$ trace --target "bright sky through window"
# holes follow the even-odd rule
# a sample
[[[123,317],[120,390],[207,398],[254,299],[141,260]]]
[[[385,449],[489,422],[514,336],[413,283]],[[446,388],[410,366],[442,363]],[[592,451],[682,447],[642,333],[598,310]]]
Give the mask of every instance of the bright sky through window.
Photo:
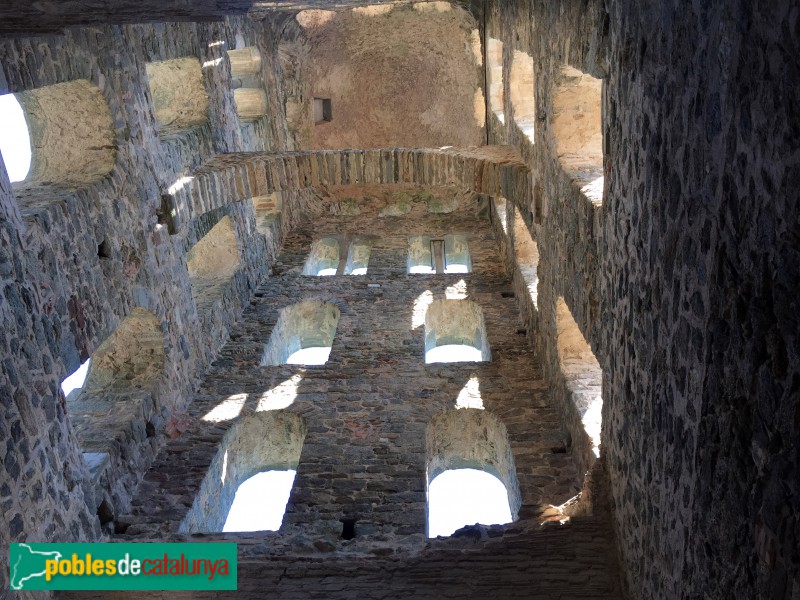
[[[268,471],[257,474],[240,484],[223,528],[223,532],[272,531],[277,531],[281,525],[296,473],[296,470]]]
[[[448,536],[461,527],[478,523],[486,525],[510,523],[512,520],[506,488],[501,481],[494,476],[484,471],[473,469],[456,469],[443,472],[432,481],[429,487],[429,510],[428,537]]]
[[[425,265],[416,265],[409,268],[409,273],[416,274],[429,274],[434,273],[434,269],[429,266]]]
[[[445,273],[449,274],[456,273],[468,273],[469,271],[467,265],[463,264],[448,264],[445,269]]]
[[[62,390],[65,396],[68,396],[73,390],[82,388],[85,382],[88,372],[90,361],[88,358],[78,369],[64,380],[61,385]]]
[[[31,164],[31,146],[29,133],[23,110],[17,99],[11,94],[0,95],[0,151],[11,182],[23,181],[27,177]]]
[[[479,362],[483,360],[481,350],[467,345],[449,344],[436,347],[431,349],[426,352],[426,363],[443,363],[466,362]]]
[[[297,351],[288,357],[285,364],[296,365],[324,365],[327,361],[331,351],[331,347],[309,347]]]

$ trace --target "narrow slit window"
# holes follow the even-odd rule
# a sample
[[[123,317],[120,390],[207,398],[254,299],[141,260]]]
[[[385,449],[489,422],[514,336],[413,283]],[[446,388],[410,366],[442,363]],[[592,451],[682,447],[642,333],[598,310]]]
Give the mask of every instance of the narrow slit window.
[[[254,475],[239,485],[224,525],[222,531],[227,532],[278,531],[281,526],[296,474],[296,470],[269,470]]]

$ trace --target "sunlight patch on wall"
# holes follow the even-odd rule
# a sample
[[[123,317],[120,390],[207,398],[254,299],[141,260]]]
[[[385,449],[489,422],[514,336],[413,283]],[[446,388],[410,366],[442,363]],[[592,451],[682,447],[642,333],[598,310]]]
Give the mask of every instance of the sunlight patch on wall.
[[[297,396],[297,390],[300,383],[303,378],[301,374],[296,374],[261,395],[257,405],[256,412],[279,410],[287,407],[294,403]]]
[[[236,418],[240,415],[249,394],[244,393],[232,395],[227,398],[202,417],[202,420],[208,422],[222,422],[231,420]]]

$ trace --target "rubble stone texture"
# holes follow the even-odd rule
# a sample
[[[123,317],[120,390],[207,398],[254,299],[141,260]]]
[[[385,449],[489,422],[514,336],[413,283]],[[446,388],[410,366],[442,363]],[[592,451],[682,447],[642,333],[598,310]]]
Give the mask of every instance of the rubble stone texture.
[[[796,599],[800,597],[800,337],[799,143],[800,11],[790,1],[645,3],[628,0],[401,2],[290,0],[276,2],[124,0],[60,2],[6,1],[0,7],[0,93],[18,94],[33,138],[33,168],[28,180],[11,184],[0,162],[0,588],[7,589],[9,541],[236,541],[239,545],[239,591],[213,597],[338,598],[468,598]],[[504,526],[471,525],[447,539],[427,539],[426,491],[434,472],[454,466],[482,467],[504,481],[516,520]],[[298,469],[282,526],[278,532],[220,533],[235,490],[248,476],[269,467]],[[426,339],[439,333],[482,349],[482,362],[425,363]],[[325,238],[338,243],[337,276],[317,277],[303,271]],[[290,352],[313,344],[332,349],[325,365],[285,365]],[[446,240],[469,253],[469,273],[441,273]],[[65,398],[59,384],[91,357],[85,388]],[[74,593],[66,598],[163,598],[164,593]],[[314,98],[331,100],[331,121],[313,122]],[[409,265],[428,262],[434,273],[408,273]],[[354,524],[355,538],[343,539],[344,524]]]

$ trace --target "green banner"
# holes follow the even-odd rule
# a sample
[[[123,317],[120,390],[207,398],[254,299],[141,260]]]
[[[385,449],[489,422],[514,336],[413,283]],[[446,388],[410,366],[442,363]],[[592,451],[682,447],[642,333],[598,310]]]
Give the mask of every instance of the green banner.
[[[10,545],[9,580],[11,590],[237,590],[237,549],[235,543],[16,543]]]

